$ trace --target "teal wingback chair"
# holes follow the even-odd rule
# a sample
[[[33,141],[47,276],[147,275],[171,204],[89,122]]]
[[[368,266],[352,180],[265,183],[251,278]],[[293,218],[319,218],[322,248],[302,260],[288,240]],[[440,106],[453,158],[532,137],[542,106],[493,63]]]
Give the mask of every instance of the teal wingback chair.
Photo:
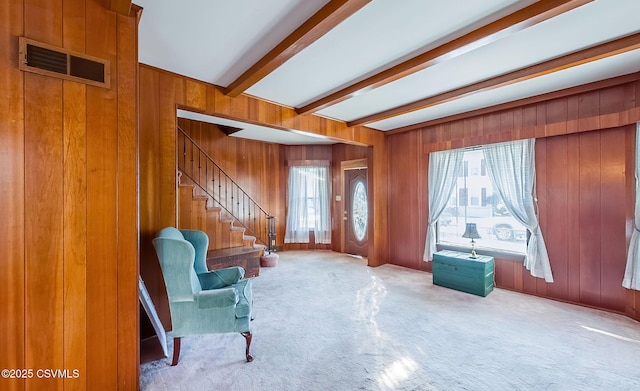
[[[208,272],[206,264],[206,256],[209,240],[205,232],[193,230],[180,230],[168,226],[159,232],[153,242],[161,267],[168,295],[174,341],[174,352],[172,366],[177,364],[180,352],[180,338],[186,335],[238,332],[246,338],[246,360],[250,363],[253,359],[250,353],[250,347],[252,336],[250,329],[252,306],[252,289],[251,280],[243,279],[245,271],[240,267],[232,267]]]

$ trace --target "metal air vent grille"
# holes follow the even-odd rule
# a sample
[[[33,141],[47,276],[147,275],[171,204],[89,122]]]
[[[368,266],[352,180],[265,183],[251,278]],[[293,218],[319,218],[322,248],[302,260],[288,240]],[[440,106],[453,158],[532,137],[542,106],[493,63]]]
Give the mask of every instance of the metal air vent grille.
[[[20,36],[20,62],[19,67],[21,70],[80,82],[110,89],[109,61],[79,53],[72,52],[67,50],[38,42]]]

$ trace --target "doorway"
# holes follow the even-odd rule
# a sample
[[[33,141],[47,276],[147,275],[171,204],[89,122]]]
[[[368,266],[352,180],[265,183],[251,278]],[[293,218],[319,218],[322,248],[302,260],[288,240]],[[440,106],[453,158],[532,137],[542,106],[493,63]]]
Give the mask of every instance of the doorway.
[[[345,253],[367,257],[368,253],[369,219],[368,203],[369,198],[368,193],[368,170],[366,166],[364,167],[351,168],[343,170],[343,193],[344,197],[343,206],[343,229],[344,251]]]

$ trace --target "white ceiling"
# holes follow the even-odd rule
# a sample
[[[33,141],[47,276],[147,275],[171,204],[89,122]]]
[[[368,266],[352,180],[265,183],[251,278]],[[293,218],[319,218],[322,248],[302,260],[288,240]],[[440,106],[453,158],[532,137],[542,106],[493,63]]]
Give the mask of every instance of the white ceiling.
[[[419,54],[435,48],[536,2],[532,0],[373,0],[249,88],[244,93],[284,105],[299,108]],[[224,87],[228,86],[306,20],[331,1],[317,0],[193,0],[186,2],[171,0],[134,0],[144,8],[139,31],[139,54],[140,62]],[[499,39],[478,43],[474,49],[379,87],[369,89],[318,111],[320,115],[347,122],[472,84],[635,33],[640,31],[640,0],[596,0],[514,33],[507,32]],[[385,131],[626,74],[640,72],[640,48],[524,81],[465,95],[453,100],[369,123],[365,126]],[[305,139],[288,142],[282,140],[290,133],[272,129],[257,131],[239,136],[286,144],[306,143]],[[327,140],[309,138],[308,143]],[[208,118],[210,122],[222,120]]]

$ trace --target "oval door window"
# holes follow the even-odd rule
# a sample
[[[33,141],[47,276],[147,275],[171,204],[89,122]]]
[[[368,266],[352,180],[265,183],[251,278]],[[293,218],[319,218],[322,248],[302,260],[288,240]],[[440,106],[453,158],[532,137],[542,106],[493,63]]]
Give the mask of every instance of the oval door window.
[[[368,206],[366,189],[363,181],[359,181],[354,187],[352,198],[352,225],[355,236],[358,241],[362,241],[365,237],[368,221]]]

